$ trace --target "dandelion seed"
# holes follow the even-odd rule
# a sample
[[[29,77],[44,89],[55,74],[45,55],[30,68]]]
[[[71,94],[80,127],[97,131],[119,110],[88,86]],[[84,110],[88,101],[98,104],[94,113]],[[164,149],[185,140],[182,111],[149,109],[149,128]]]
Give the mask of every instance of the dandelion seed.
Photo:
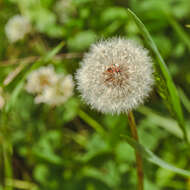
[[[48,67],[41,67],[37,70],[34,71],[30,73],[27,79],[27,81],[26,88],[27,92],[35,94],[36,93],[41,93],[44,89],[44,88],[48,86],[52,86],[55,85],[58,79],[58,77],[54,70],[55,69],[51,66],[46,66]]]
[[[12,43],[13,43],[24,38],[25,35],[31,31],[31,27],[29,22],[28,19],[20,15],[15,15],[15,16],[11,18],[8,22],[5,27],[5,32],[9,41]]]
[[[41,67],[37,70],[33,71],[28,77],[26,87],[25,87],[28,92],[36,95],[35,98],[35,103],[37,104],[41,103],[45,103],[49,105],[55,106],[63,104],[65,102],[72,96],[74,87],[74,83],[71,75],[57,74],[52,66],[48,66],[44,67]]]
[[[154,82],[153,75],[152,60],[148,55],[148,51],[134,41],[121,38],[113,38],[108,40],[100,42],[92,46],[89,52],[85,56],[81,64],[81,68],[77,71],[76,76],[78,87],[78,89],[81,93],[82,98],[93,108],[98,110],[104,113],[116,113],[118,114],[123,112],[125,113],[135,108],[140,104],[142,104],[149,94],[152,88]]]

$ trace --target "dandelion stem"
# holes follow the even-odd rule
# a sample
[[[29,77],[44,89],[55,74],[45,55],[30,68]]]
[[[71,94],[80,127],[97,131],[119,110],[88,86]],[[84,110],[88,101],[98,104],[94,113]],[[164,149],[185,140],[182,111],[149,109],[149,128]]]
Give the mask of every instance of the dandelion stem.
[[[8,146],[4,144],[8,142],[6,142],[2,145],[3,147],[3,151],[4,165],[5,169],[4,167],[5,173],[4,171],[5,177],[5,190],[10,190],[14,189],[10,186],[7,186],[6,181],[8,179],[12,179],[13,176],[11,162],[11,153],[7,149],[9,148],[5,146]],[[10,144],[9,146],[11,146]]]
[[[143,180],[144,176],[143,171],[142,159],[140,154],[136,151],[136,165],[137,169],[138,185],[138,190],[143,190],[144,188],[144,184]],[[132,136],[138,143],[138,136],[135,120],[134,116],[132,111],[128,113],[128,117],[130,129],[132,134]]]
[[[29,64],[30,64],[39,60],[40,60],[41,57],[39,56],[30,56],[28,57],[22,58],[18,58],[7,60],[1,61],[0,63],[0,67],[15,65],[22,63]],[[53,60],[60,61],[58,60],[66,59],[70,59],[81,58],[82,56],[82,54],[80,53],[64,53],[56,55],[53,58]]]

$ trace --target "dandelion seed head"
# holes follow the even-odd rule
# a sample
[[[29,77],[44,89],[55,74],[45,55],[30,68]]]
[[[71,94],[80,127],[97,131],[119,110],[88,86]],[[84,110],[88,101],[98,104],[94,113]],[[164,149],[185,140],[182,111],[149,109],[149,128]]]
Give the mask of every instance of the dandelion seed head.
[[[26,87],[27,92],[32,93],[41,93],[46,86],[51,86],[55,85],[58,79],[58,77],[54,70],[55,69],[51,66],[47,66],[45,67],[40,67],[39,69],[35,70],[28,75]]]
[[[42,93],[37,95],[35,98],[35,103],[37,104],[41,103],[45,103],[49,105],[54,106],[60,105],[67,101],[73,94],[74,83],[71,75],[63,76],[65,75],[59,75],[59,78],[54,86],[47,86],[43,89]]]
[[[148,55],[148,51],[134,41],[121,38],[113,38],[105,41],[101,41],[96,44],[92,45],[90,51],[85,56],[83,60],[80,64],[81,66],[79,70],[77,71],[76,76],[78,87],[78,89],[81,93],[82,98],[93,108],[98,110],[104,113],[115,113],[119,114],[123,112],[125,113],[135,108],[140,104],[142,104],[149,94],[152,88],[154,82],[153,75],[152,60]]]
[[[5,27],[5,32],[9,41],[12,43],[13,43],[24,38],[25,35],[31,31],[31,27],[29,22],[28,19],[20,15],[16,15],[14,16],[10,19],[9,20]]]

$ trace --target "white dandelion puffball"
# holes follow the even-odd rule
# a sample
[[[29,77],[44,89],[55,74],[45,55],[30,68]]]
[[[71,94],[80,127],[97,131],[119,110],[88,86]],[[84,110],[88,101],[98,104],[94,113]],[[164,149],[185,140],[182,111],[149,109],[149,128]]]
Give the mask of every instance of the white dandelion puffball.
[[[38,68],[40,69],[35,70],[28,75],[26,86],[25,88],[27,92],[35,94],[36,93],[41,93],[44,89],[44,88],[48,86],[52,86],[55,85],[58,80],[58,77],[52,66],[45,66],[43,67]]]
[[[148,51],[134,41],[121,38],[113,38],[108,40],[100,42],[92,46],[89,52],[85,54],[83,61],[81,63],[81,68],[77,71],[76,76],[78,87],[78,89],[81,93],[82,98],[93,108],[104,113],[110,113],[115,114],[126,113],[131,110],[135,108],[140,104],[144,102],[145,98],[147,98],[152,88],[154,81],[153,75],[152,60],[148,55]]]
[[[5,103],[5,100],[3,96],[2,95],[2,88],[0,86],[0,110],[4,107]]]
[[[42,93],[37,96],[36,95],[35,102],[36,104],[43,103],[45,103],[54,106],[63,104],[64,102],[68,100],[68,98],[72,96],[73,94],[74,85],[73,80],[71,75],[63,76],[65,75],[59,75],[59,78],[57,82],[54,86],[49,86],[45,87]]]
[[[31,27],[29,22],[28,19],[20,15],[16,15],[10,19],[9,20],[5,27],[5,32],[9,41],[12,43],[13,43],[24,38],[25,35],[31,31]]]

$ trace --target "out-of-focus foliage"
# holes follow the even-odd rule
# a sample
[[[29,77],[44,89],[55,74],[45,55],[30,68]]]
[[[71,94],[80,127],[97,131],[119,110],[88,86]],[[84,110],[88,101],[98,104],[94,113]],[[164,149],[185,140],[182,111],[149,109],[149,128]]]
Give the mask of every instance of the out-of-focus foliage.
[[[115,36],[120,36],[133,38],[145,45],[144,41],[137,27],[125,10],[129,8],[136,13],[148,29],[167,65],[176,85],[180,87],[180,96],[184,105],[184,114],[187,131],[190,138],[190,119],[189,115],[190,87],[190,65],[189,61],[190,41],[190,28],[185,26],[190,23],[190,4],[189,0],[104,0],[61,0],[23,0],[0,0],[0,83],[3,88],[3,92],[0,91],[5,100],[5,105],[0,114],[0,190],[22,189],[43,190],[116,190],[135,189],[136,183],[136,176],[134,150],[121,138],[119,134],[130,134],[127,124],[127,117],[123,115],[118,116],[104,115],[91,110],[82,102],[76,89],[71,98],[62,105],[56,107],[34,103],[34,96],[26,92],[24,88],[26,74],[40,66],[53,65],[57,73],[61,73],[74,75],[82,56],[92,43],[100,39]],[[145,106],[140,107],[135,113],[141,144],[149,149],[164,160],[183,169],[190,170],[190,154],[189,147],[182,139],[182,133],[175,118],[171,117],[166,106],[162,101],[155,89]],[[145,190],[190,190],[189,179],[144,161]],[[22,15],[28,19],[31,26],[30,32],[25,34],[24,38],[13,43],[8,40],[5,31],[6,24],[14,15]],[[91,120],[87,122],[90,117],[97,121],[101,126]],[[102,125],[106,133],[100,133]],[[63,46],[53,49],[62,42]],[[9,109],[5,109],[12,101]]]

